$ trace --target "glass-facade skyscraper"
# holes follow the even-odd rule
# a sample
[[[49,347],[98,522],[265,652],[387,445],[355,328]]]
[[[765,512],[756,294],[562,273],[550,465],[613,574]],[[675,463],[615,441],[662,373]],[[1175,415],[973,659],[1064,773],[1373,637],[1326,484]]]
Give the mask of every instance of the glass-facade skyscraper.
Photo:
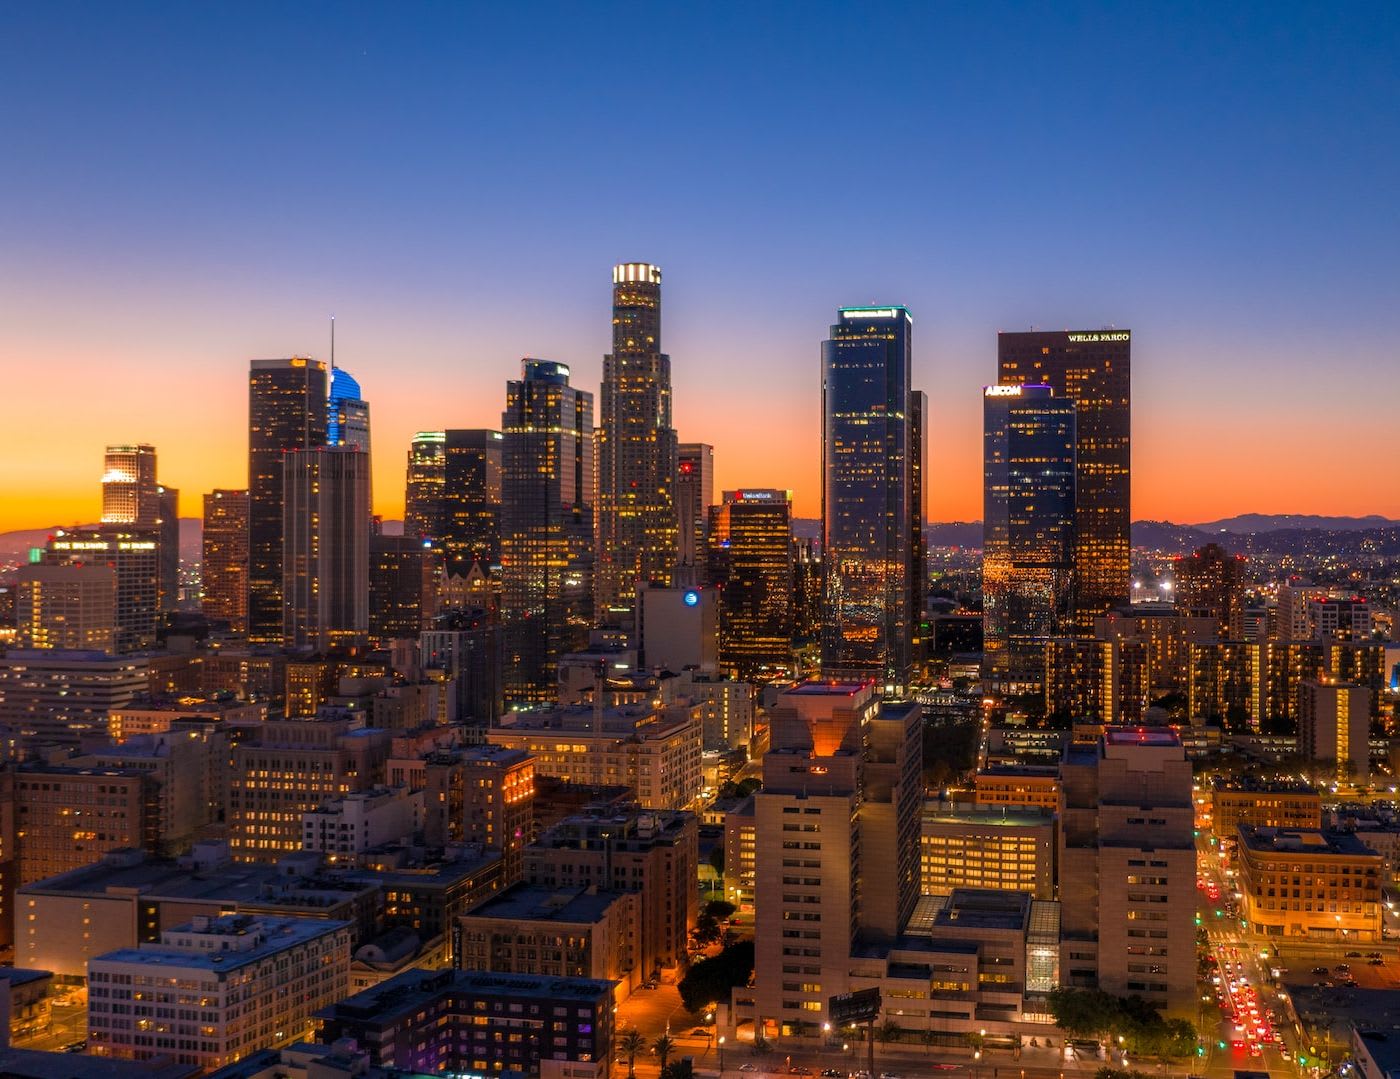
[[[608,609],[633,609],[638,582],[670,585],[677,561],[678,521],[674,499],[678,463],[677,438],[672,422],[671,358],[661,351],[661,268],[647,263],[623,263],[613,269],[613,348],[604,358],[597,443],[598,473],[596,596],[598,618],[606,619]]]
[[[324,446],[327,441],[328,369],[324,362],[299,357],[251,361],[249,396],[248,555],[249,602],[248,607],[248,636],[254,642],[279,643],[283,640],[283,517],[284,483],[283,458],[285,451]]]
[[[1076,409],[1076,525],[1072,608],[1074,633],[1092,635],[1094,619],[1129,602],[1131,527],[1131,331],[1113,330],[999,333],[998,337],[999,380],[1000,384],[1041,383],[1052,386],[1055,396],[1073,401]]]
[[[408,454],[406,485],[404,534],[411,537],[437,539],[441,538],[444,507],[443,497],[446,479],[446,433],[441,431],[417,432],[413,439]]]
[[[489,576],[498,577],[500,568],[500,517],[502,494],[501,478],[503,437],[501,432],[487,429],[455,429],[444,432],[444,478],[442,490],[440,535],[436,536],[443,545],[449,574],[465,576],[476,563]]]
[[[525,359],[520,380],[509,380],[502,424],[501,610],[505,649],[505,698],[509,705],[553,701],[557,694],[557,665],[560,655],[585,648],[593,616],[593,512],[594,454],[592,394],[570,386],[567,365],[539,359]]]
[[[1067,617],[1073,564],[1075,517],[1075,406],[1073,400],[1055,397],[1049,385],[997,385],[984,389],[984,518],[983,563],[984,683],[1001,692],[1030,692],[1043,681],[1045,639],[1062,634]]]
[[[327,416],[327,444],[333,446],[349,446],[370,453],[369,406],[362,396],[359,383],[343,368],[333,368],[331,372]]]
[[[676,585],[698,585],[706,582],[706,540],[710,512],[714,504],[714,449],[712,445],[701,443],[687,443],[678,445],[678,463],[675,499],[678,525],[678,545]]]
[[[750,489],[724,492],[722,503],[709,509],[709,579],[720,591],[720,628],[719,659],[722,669],[742,681],[769,681],[792,678],[792,641],[794,629],[794,580],[790,493],[784,490]]]
[[[369,455],[355,448],[318,446],[290,451],[281,456],[284,467],[283,562],[283,645],[287,648],[324,652],[334,647],[364,645],[369,630]]]
[[[156,449],[150,444],[110,445],[105,448],[102,482],[102,523],[154,527],[160,519],[159,492]]]
[[[914,612],[920,602],[915,531],[922,528],[921,426],[913,421],[923,406],[910,389],[912,317],[904,306],[842,308],[822,349],[823,426],[822,461],[824,593],[821,640],[821,664],[825,675],[875,680],[887,694],[907,688],[913,662]]]

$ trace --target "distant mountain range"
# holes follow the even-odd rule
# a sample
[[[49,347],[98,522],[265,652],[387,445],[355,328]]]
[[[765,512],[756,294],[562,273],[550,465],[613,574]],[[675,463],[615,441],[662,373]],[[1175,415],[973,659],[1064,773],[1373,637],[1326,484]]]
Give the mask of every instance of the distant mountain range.
[[[1242,534],[1291,530],[1356,531],[1367,529],[1397,526],[1400,522],[1377,515],[1359,517],[1310,515],[1306,514],[1270,514],[1248,513],[1216,521],[1191,525],[1195,529],[1205,532],[1225,532]]]

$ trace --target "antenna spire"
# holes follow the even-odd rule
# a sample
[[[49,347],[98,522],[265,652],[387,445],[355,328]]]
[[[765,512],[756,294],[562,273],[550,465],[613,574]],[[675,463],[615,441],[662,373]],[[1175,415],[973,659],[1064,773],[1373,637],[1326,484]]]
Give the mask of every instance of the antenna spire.
[[[332,313],[330,316],[330,365],[333,371],[335,368],[334,350],[335,348],[335,317]]]

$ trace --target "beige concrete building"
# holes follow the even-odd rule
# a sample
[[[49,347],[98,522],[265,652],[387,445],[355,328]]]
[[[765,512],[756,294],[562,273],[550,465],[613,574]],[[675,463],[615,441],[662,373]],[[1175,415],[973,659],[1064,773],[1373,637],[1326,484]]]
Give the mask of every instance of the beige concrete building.
[[[349,994],[350,927],[344,923],[295,918],[278,919],[229,916],[220,918],[197,918],[187,925],[163,932],[159,941],[98,956],[88,964],[88,1052],[94,1055],[142,1060],[163,1056],[206,1069],[222,1067],[263,1048],[276,1048],[309,1038],[315,1031],[314,1013]]]
[[[1138,994],[1176,1014],[1196,1015],[1195,898],[1196,865],[1191,765],[1176,734],[1167,728],[1109,728],[1095,746],[1071,746],[1062,761],[1058,862],[1062,916],[1062,974],[1065,985],[1100,988],[1117,995]]]
[[[553,826],[524,851],[524,876],[528,884],[553,890],[591,886],[638,895],[638,962],[644,977],[656,976],[664,970],[674,970],[686,962],[688,938],[698,915],[697,879],[698,847],[697,819],[692,813],[629,810],[615,813],[603,811],[572,816]]]
[[[227,807],[227,834],[234,858],[243,861],[274,861],[281,855],[302,849],[304,835],[302,815],[328,800],[381,785],[391,739],[390,732],[364,728],[352,730],[348,722],[333,720],[270,721],[253,728],[254,737],[233,748]]]
[[[633,789],[642,808],[661,810],[691,809],[702,789],[702,728],[698,708],[689,704],[659,708],[650,704],[630,704],[604,708],[585,705],[509,713],[487,732],[490,744],[526,752],[536,758],[536,772],[582,785],[625,785]]]
[[[100,861],[106,852],[126,848],[154,851],[159,843],[160,825],[156,786],[151,778],[139,770],[38,764],[23,767],[14,780],[15,817],[19,867],[18,884],[25,885]]]
[[[114,652],[116,647],[116,620],[117,582],[115,569],[105,564],[31,565],[21,566],[16,575],[16,621],[19,647],[29,649],[69,649]]]
[[[1026,809],[951,809],[931,802],[925,804],[921,824],[920,851],[920,888],[921,894],[946,896],[960,887],[1026,892],[1039,901],[1055,899],[1055,844],[1053,815],[1047,811]]]
[[[428,845],[473,844],[501,853],[503,881],[508,884],[520,880],[522,852],[534,836],[535,759],[525,751],[494,745],[479,745],[440,750],[430,753],[424,763],[425,809],[424,836]]]
[[[1378,942],[1381,938],[1381,890],[1384,876],[1383,857],[1349,834],[1316,830],[1257,828],[1242,825],[1238,834],[1240,885],[1243,896],[1241,914],[1252,931],[1266,936],[1304,938],[1342,944]]]
[[[139,698],[131,703],[111,710],[108,733],[114,742],[121,743],[134,736],[162,734],[177,726],[227,724],[256,724],[268,719],[267,703],[244,702],[232,698],[210,699],[192,696],[172,699]]]
[[[1003,765],[986,767],[978,771],[974,778],[974,801],[980,807],[1035,808],[1053,810],[1058,807],[1059,799],[1058,767],[1046,765]]]
[[[594,887],[555,890],[518,883],[455,920],[453,951],[457,969],[571,978],[595,978],[617,982],[617,1001],[625,999],[643,979],[633,931],[639,919],[639,894],[605,891]]]
[[[1211,816],[1212,832],[1218,839],[1234,841],[1240,825],[1289,829],[1318,829],[1321,825],[1321,800],[1319,792],[1303,783],[1268,783],[1244,779],[1223,779],[1216,780],[1211,797]]]
[[[724,825],[725,858],[724,867],[725,899],[742,911],[749,912],[753,910],[755,877],[756,841],[754,800],[751,795],[733,810],[725,814]]]
[[[1300,752],[1314,760],[1334,762],[1338,783],[1366,785],[1370,777],[1369,745],[1371,695],[1365,687],[1351,683],[1328,680],[1306,680],[1301,684],[1299,734]]]

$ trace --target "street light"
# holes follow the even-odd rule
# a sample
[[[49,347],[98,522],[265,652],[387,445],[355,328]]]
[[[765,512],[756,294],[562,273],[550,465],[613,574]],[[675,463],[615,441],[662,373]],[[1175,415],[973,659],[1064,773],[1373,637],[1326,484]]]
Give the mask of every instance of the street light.
[[[724,1048],[726,1041],[726,1036],[720,1035],[717,1040],[720,1075],[722,1079],[724,1070]]]

